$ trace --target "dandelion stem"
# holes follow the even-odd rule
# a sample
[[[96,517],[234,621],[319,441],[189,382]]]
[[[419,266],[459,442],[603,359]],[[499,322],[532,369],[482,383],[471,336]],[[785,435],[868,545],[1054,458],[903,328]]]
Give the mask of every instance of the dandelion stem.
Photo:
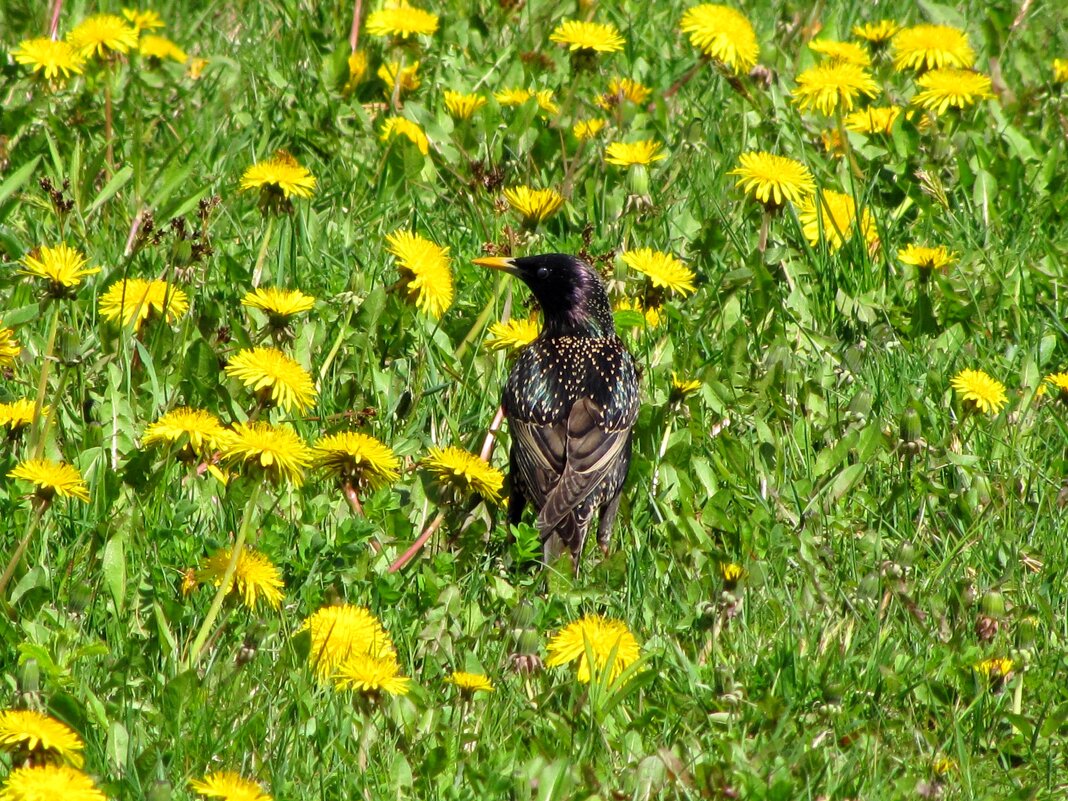
[[[34,458],[41,458],[44,449],[45,431],[42,421],[44,401],[47,390],[47,384],[57,335],[60,306],[56,302],[49,326],[48,338],[42,362],[31,426]]]
[[[54,40],[58,39],[58,29],[60,17],[62,12],[63,0],[54,0],[50,19],[48,37]]]
[[[35,503],[35,512],[27,523],[26,532],[8,562],[0,579],[0,601],[4,601],[6,588],[9,583],[37,528],[44,511],[49,504],[42,501]]]
[[[362,0],[354,0],[353,15],[349,40],[351,51],[356,52],[358,45],[362,11]]]
[[[258,288],[261,279],[268,247],[272,237],[274,224],[274,214],[269,214],[267,218],[267,223],[252,276],[252,284],[253,288]]]
[[[343,494],[356,515],[360,517],[367,517],[360,502],[357,491],[350,481],[344,480],[341,484]]]
[[[394,573],[401,569],[416,556],[426,543],[440,527],[445,517],[445,511],[440,511],[434,519],[406,551],[389,567],[387,572]]]
[[[208,637],[219,614],[224,601],[231,588],[239,559],[247,536],[262,487],[262,483],[257,482],[246,504],[238,533],[231,551],[230,560],[221,579],[216,593],[208,613],[195,638],[185,663],[186,669],[195,668]]]
[[[507,282],[502,275],[498,280],[497,286],[493,295],[489,300],[455,351],[455,358],[460,361],[473,340],[484,329],[495,306],[507,288]]]
[[[771,214],[765,209],[763,212],[761,226],[759,234],[758,249],[761,254],[765,253],[766,250],[771,218]]]
[[[863,179],[864,175],[857,161],[854,153],[844,125],[844,119],[840,108],[836,108],[835,113],[835,117],[839,136],[842,142],[843,151],[845,155],[853,176],[858,179]]]
[[[105,116],[105,126],[106,160],[109,168],[112,173],[114,172],[114,166],[113,119],[113,106],[111,82],[111,73],[110,66],[105,65],[104,74]]]

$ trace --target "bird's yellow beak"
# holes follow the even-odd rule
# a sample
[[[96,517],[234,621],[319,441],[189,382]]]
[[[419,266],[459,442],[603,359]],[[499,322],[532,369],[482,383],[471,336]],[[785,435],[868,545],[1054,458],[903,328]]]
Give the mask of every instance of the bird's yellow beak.
[[[514,275],[518,273],[513,259],[504,257],[485,257],[481,258],[473,259],[473,263],[477,265],[496,270],[500,270]]]

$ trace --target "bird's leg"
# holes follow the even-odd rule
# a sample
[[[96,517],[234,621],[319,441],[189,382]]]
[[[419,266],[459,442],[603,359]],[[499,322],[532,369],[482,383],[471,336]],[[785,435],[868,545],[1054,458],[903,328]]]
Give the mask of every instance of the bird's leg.
[[[618,511],[622,495],[621,491],[606,504],[601,509],[599,517],[597,536],[597,541],[603,553],[607,556],[611,537],[613,523]]]

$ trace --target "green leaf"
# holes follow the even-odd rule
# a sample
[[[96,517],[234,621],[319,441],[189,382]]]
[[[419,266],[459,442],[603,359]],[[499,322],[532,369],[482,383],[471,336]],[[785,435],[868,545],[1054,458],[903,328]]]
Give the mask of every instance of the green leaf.
[[[132,166],[126,166],[119,170],[108,182],[101,190],[88,209],[85,214],[86,218],[90,217],[125,186],[133,176],[134,172]]]
[[[126,587],[126,571],[125,538],[121,535],[114,535],[107,542],[103,551],[102,566],[105,582],[110,592],[115,605],[117,614],[121,614],[124,603]]]
[[[26,183],[33,174],[42,156],[36,156],[7,177],[0,186],[0,221],[6,216],[4,205],[8,199]]]

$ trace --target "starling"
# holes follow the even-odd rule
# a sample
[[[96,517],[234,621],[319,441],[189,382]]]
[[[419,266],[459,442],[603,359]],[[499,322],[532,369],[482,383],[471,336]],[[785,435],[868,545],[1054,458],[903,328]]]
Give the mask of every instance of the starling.
[[[527,502],[535,507],[546,563],[564,545],[571,551],[576,575],[593,515],[598,514],[597,544],[606,552],[631,457],[632,429],[638,413],[638,381],[634,361],[615,331],[612,312],[601,277],[588,263],[564,253],[514,258],[479,258],[474,263],[513,274],[527,284],[542,309],[543,326],[539,337],[521,352],[507,380],[501,401],[511,431],[509,522],[518,525]]]

